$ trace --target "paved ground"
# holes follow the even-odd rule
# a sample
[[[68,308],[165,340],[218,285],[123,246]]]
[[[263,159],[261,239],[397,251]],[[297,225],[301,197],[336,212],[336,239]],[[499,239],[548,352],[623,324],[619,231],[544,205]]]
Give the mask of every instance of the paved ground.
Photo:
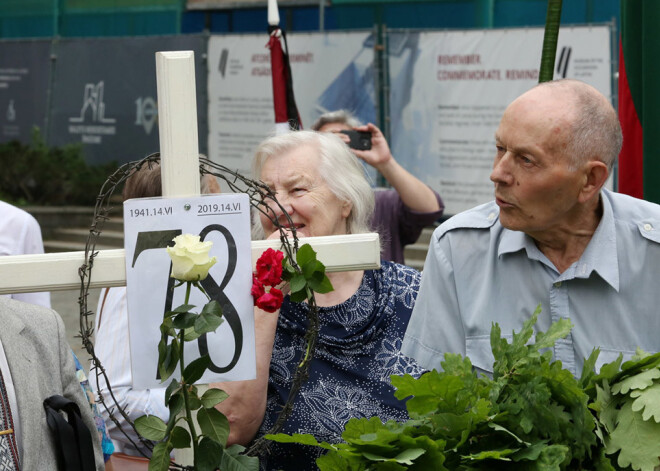
[[[89,366],[89,356],[82,346],[80,335],[80,308],[78,303],[79,295],[79,290],[63,291],[51,292],[51,307],[60,314],[64,321],[67,333],[67,338],[69,343],[80,360],[87,370]],[[100,289],[94,289],[89,291],[88,300],[88,309],[96,313]]]

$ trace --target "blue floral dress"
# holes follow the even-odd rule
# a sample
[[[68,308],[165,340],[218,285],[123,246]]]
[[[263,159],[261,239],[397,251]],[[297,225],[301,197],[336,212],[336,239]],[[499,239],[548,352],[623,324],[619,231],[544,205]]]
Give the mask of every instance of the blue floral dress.
[[[314,435],[319,441],[340,442],[344,427],[348,419],[378,417],[384,421],[408,419],[404,401],[395,399],[389,376],[408,374],[419,376],[423,371],[414,360],[403,355],[400,351],[402,341],[419,288],[421,275],[415,269],[383,260],[380,270],[366,271],[359,289],[351,298],[339,305],[319,308],[321,325],[317,347],[311,367],[309,380],[303,385],[295,401],[293,411],[282,431],[286,433],[306,433]],[[272,426],[288,396],[295,371],[305,350],[304,337],[307,324],[306,314],[308,307],[303,303],[292,303],[287,296],[281,309],[271,362],[266,415],[259,434],[266,433]],[[317,470],[315,460],[322,453],[321,449],[301,445],[272,443],[268,456],[261,459],[262,470]]]

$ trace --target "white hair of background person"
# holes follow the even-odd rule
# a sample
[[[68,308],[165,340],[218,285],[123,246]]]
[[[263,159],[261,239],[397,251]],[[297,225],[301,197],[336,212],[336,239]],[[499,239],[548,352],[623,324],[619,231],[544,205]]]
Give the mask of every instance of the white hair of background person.
[[[327,124],[338,123],[345,124],[351,128],[355,128],[363,124],[349,111],[344,109],[339,110],[325,113],[320,116],[311,127],[312,130],[317,131]]]

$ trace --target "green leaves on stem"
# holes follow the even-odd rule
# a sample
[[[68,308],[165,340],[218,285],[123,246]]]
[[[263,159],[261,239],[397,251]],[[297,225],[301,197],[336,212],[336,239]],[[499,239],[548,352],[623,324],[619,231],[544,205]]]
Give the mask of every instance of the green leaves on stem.
[[[161,337],[158,347],[159,356],[158,365],[161,380],[166,381],[179,367],[181,380],[172,379],[165,392],[165,401],[169,409],[170,417],[167,423],[158,417],[149,415],[140,417],[135,421],[136,430],[145,438],[156,442],[149,465],[149,471],[166,471],[171,464],[170,453],[175,449],[193,448],[194,469],[198,471],[213,471],[221,467],[223,471],[258,471],[258,458],[239,455],[244,449],[236,446],[226,447],[229,434],[229,423],[225,415],[214,408],[229,396],[221,389],[208,389],[200,397],[195,383],[201,379],[211,362],[207,354],[184,366],[184,344],[210,332],[214,332],[223,322],[221,305],[213,299],[203,306],[199,315],[191,310],[196,307],[188,303],[192,286],[202,289],[197,282],[186,282],[186,294],[185,303],[166,313],[160,327]],[[196,430],[196,424],[200,425],[200,434]],[[193,419],[194,412],[196,417],[196,423]]]
[[[333,290],[332,284],[325,274],[325,267],[316,257],[316,253],[309,244],[304,244],[298,250],[296,254],[296,263],[300,267],[300,271],[296,271],[287,258],[284,259],[282,276],[283,280],[288,281],[290,286],[290,299],[294,302],[301,302],[309,298],[312,291],[323,294]]]
[[[603,365],[597,375],[591,367],[587,372],[587,363],[595,365],[599,352],[597,348],[585,363],[585,371],[580,379],[591,399],[589,406],[595,413],[597,420],[597,428],[596,433],[603,444],[605,453],[612,456],[614,469],[625,469],[629,467],[636,470],[653,471],[660,465],[660,382],[660,353],[649,354],[639,350],[631,360],[623,363],[621,354],[614,362]]]

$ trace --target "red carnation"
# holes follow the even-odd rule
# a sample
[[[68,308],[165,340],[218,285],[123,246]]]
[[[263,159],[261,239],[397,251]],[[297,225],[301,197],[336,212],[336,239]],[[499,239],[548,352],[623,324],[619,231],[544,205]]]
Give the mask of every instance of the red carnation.
[[[273,248],[268,248],[260,257],[257,261],[256,265],[257,277],[262,284],[270,286],[275,286],[282,282],[282,262],[284,255],[282,251],[271,249]]]
[[[265,294],[265,289],[263,285],[260,280],[259,280],[255,274],[253,274],[253,284],[251,289],[251,293],[255,301],[260,297]]]
[[[272,313],[276,311],[281,307],[283,300],[283,293],[279,289],[275,288],[271,288],[270,291],[264,294],[256,300],[256,306],[261,309],[267,312]]]

